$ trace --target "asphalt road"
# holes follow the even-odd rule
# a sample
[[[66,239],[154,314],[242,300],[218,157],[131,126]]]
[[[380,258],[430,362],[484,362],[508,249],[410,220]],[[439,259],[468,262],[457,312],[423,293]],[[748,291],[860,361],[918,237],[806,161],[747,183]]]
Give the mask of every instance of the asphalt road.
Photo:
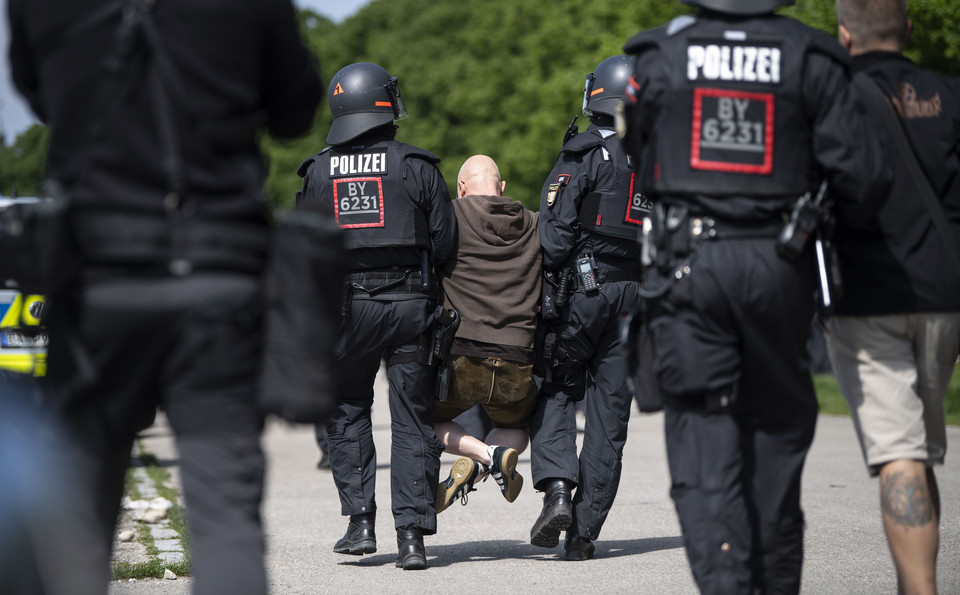
[[[271,591],[278,594],[350,593],[627,593],[697,593],[682,547],[680,528],[669,496],[661,414],[643,415],[635,412],[631,420],[619,493],[597,544],[596,559],[584,562],[561,561],[562,546],[550,551],[528,544],[529,529],[540,511],[541,497],[527,484],[515,503],[506,503],[493,479],[479,485],[465,507],[457,503],[439,516],[439,534],[426,538],[428,569],[419,572],[395,569],[396,550],[389,494],[389,422],[384,384],[379,382],[373,419],[378,454],[378,553],[357,557],[334,554],[331,549],[346,527],[330,472],[315,469],[318,455],[311,428],[270,422],[262,440],[269,462],[267,494],[263,508],[269,548],[267,561]],[[804,474],[803,503],[807,520],[803,593],[896,593],[896,580],[880,522],[876,480],[868,479],[849,418],[821,416]],[[943,509],[938,580],[940,593],[960,593],[960,457],[954,453],[938,472]],[[151,580],[112,583],[110,593],[189,593],[190,578],[173,581]],[[162,458],[175,457],[168,428],[157,426],[148,431],[144,446]],[[960,428],[948,428],[948,441],[960,449]],[[519,471],[530,479],[528,453],[522,454]],[[441,473],[444,478],[455,457],[444,454]]]

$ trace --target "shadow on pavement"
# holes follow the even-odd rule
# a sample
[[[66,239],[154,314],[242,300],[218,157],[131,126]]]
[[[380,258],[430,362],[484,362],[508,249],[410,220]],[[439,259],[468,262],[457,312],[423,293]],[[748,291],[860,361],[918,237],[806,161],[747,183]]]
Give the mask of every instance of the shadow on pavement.
[[[474,563],[513,559],[520,559],[536,561],[553,561],[561,559],[563,552],[562,543],[553,549],[539,548],[518,540],[495,540],[467,542],[459,544],[431,545],[427,536],[427,568],[441,568],[463,563]],[[682,536],[609,541],[600,540],[596,542],[596,559],[611,558],[643,554],[663,550],[683,548]],[[338,563],[344,566],[371,567],[396,564],[396,552],[354,557],[346,557]]]

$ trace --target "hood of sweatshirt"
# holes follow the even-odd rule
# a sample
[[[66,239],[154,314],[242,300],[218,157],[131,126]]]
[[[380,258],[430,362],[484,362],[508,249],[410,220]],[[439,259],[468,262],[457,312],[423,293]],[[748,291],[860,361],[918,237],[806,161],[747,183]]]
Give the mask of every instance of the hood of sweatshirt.
[[[492,246],[507,246],[523,241],[537,229],[537,214],[528,210],[520,203],[504,196],[471,195],[452,201],[458,216],[459,234],[472,234],[474,238]]]

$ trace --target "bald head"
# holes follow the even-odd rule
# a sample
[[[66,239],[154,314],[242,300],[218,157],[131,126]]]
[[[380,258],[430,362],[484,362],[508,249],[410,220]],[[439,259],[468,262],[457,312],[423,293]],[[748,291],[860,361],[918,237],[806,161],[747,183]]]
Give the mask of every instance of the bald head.
[[[501,196],[505,187],[505,182],[501,181],[499,169],[493,159],[485,155],[476,155],[467,159],[460,169],[457,180],[457,198],[471,195]]]

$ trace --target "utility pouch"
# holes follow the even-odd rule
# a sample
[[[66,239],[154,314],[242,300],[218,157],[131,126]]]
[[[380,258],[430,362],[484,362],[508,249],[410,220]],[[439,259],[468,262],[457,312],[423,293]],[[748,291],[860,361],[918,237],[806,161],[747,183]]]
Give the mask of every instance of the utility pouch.
[[[535,339],[534,374],[543,378],[549,381],[554,364],[554,353],[558,336],[556,332],[547,329],[545,324],[538,324]]]
[[[332,219],[319,213],[300,211],[281,213],[272,232],[267,277],[267,304],[264,355],[258,404],[266,412],[295,423],[318,423],[324,421],[338,403],[336,372],[333,368],[334,346],[337,334],[343,294],[343,279],[346,273],[346,258],[341,231]]]
[[[621,314],[620,331],[620,345],[626,356],[628,373],[627,380],[636,402],[641,412],[648,413],[659,411],[663,408],[663,400],[656,373],[656,357],[651,330],[640,312],[628,312]]]
[[[651,245],[647,249],[648,256],[659,271],[670,274],[677,263],[692,251],[688,220],[688,209],[684,207],[671,206],[667,207],[660,203],[654,205],[653,216],[651,220],[651,232],[645,232],[646,236],[645,240]]]
[[[0,212],[0,280],[13,279],[24,294],[49,294],[61,288],[77,274],[79,262],[70,219],[70,202],[62,198],[50,199],[40,199],[34,202],[14,202]]]
[[[559,307],[556,302],[558,281],[555,274],[552,272],[543,271],[543,280],[541,284],[541,308],[540,312],[542,320],[553,320],[559,318]]]

